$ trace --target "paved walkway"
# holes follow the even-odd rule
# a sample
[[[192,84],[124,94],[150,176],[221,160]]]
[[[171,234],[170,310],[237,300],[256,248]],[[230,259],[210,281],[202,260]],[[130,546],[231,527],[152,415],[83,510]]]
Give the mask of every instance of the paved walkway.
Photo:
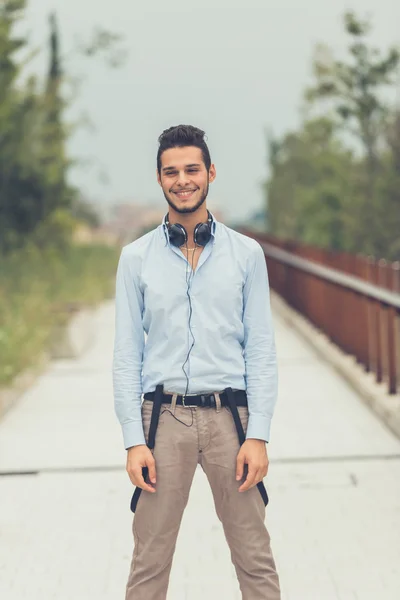
[[[125,451],[112,403],[111,368],[114,308],[111,302],[97,312],[97,340],[91,349],[78,361],[56,361],[0,423],[0,472],[20,472],[0,478],[0,597],[9,600],[122,600],[132,552],[130,500],[132,488],[125,470]],[[283,323],[275,319],[280,370],[280,394],[274,418],[269,448],[270,470],[265,482],[271,499],[266,515],[285,600],[399,600],[400,590],[400,442],[373,415],[338,376]],[[197,471],[178,540],[168,596],[168,600],[241,599],[221,525],[215,515],[212,497],[202,470]]]

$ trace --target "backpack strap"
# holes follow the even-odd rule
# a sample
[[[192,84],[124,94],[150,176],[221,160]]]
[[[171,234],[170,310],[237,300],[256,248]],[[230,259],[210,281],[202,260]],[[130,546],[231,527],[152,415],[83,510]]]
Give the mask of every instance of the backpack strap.
[[[232,388],[230,387],[225,389],[225,392],[229,403],[229,407],[231,411],[237,431],[240,445],[244,444],[245,438],[245,434],[235,401],[235,399]],[[256,483],[264,503],[266,507],[267,503],[268,505],[269,500],[267,492],[265,487],[263,481]]]
[[[156,389],[153,404],[147,445],[150,450],[153,450],[155,446],[155,441],[163,397],[163,385],[161,384],[156,386]],[[135,512],[142,489],[138,485],[133,494],[131,501],[130,508],[133,513]],[[145,482],[148,475],[148,467],[142,467],[142,474]]]

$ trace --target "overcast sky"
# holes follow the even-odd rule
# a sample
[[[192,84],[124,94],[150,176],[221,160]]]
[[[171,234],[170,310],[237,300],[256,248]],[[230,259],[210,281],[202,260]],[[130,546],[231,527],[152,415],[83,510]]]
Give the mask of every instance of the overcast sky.
[[[87,111],[96,126],[96,132],[80,131],[69,143],[73,156],[93,159],[97,166],[75,171],[73,179],[88,196],[104,201],[141,200],[167,206],[155,176],[158,135],[167,127],[181,123],[193,124],[206,131],[212,160],[216,166],[217,178],[210,186],[209,208],[221,207],[227,219],[244,218],[261,207],[263,200],[260,184],[267,174],[265,129],[269,127],[278,135],[298,125],[302,90],[309,80],[312,53],[316,42],[324,41],[340,53],[345,47],[346,41],[341,20],[344,11],[353,8],[362,15],[371,14],[375,25],[372,39],[380,49],[399,42],[400,2],[396,0],[240,0],[206,0],[195,2],[184,0],[144,0],[140,3],[129,0],[32,0],[28,0],[29,10],[26,24],[34,45],[42,45],[47,33],[47,12],[57,9],[62,36],[63,51],[68,52],[73,46],[74,35],[88,36],[95,26],[99,25],[124,35],[130,58],[122,69],[111,71],[99,61],[72,60],[67,64],[71,74],[84,76],[84,81],[71,116]],[[108,174],[108,183],[99,179],[99,169]],[[43,55],[35,63],[36,69],[44,69]]]

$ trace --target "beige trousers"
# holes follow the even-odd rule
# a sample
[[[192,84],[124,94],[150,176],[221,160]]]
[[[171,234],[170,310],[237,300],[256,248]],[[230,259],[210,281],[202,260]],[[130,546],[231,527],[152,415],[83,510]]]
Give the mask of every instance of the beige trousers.
[[[165,600],[176,542],[184,510],[187,503],[191,485],[197,464],[201,465],[210,483],[217,515],[222,524],[244,600],[281,600],[279,579],[270,545],[270,536],[265,526],[265,506],[257,486],[239,494],[238,488],[244,480],[236,482],[236,458],[239,451],[239,443],[236,429],[230,410],[226,407],[211,408],[207,407],[186,408],[177,404],[174,418],[172,405],[162,404],[154,451],[157,478],[156,493],[141,492],[133,520],[134,550],[126,590],[125,600]],[[153,401],[144,400],[142,407],[142,416],[145,435],[147,442]],[[237,407],[245,432],[248,420],[248,407]]]

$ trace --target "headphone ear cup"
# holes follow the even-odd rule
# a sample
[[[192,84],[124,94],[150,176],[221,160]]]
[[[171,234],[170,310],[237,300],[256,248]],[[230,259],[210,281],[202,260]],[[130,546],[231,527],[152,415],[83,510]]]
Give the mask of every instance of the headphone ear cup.
[[[208,223],[198,223],[195,228],[194,231],[194,240],[197,245],[204,246],[207,244],[211,236],[211,231],[210,227]]]
[[[168,229],[169,239],[172,245],[179,247],[183,246],[187,241],[187,233],[184,227],[177,223],[172,225]]]

